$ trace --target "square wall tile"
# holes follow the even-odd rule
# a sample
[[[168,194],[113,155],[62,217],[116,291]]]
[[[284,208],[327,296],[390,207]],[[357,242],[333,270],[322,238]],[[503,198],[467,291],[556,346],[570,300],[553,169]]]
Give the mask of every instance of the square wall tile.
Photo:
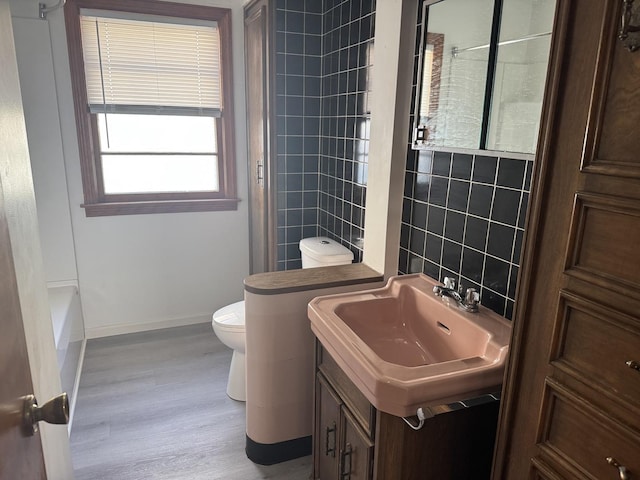
[[[466,220],[464,244],[484,253],[486,245],[489,221],[485,219],[471,216],[468,216]]]
[[[453,153],[453,159],[451,173],[451,177],[454,178],[466,180],[471,180],[471,175],[473,159],[472,155],[467,154]]]
[[[487,246],[487,253],[506,261],[511,261],[513,248],[514,244],[515,228],[491,222],[489,226],[489,232]]]
[[[518,225],[517,223],[520,205],[520,199],[522,192],[517,190],[509,190],[502,188],[496,188],[495,192],[491,217],[492,220],[514,226]]]
[[[500,186],[522,189],[526,170],[526,160],[517,160],[506,158],[500,158],[498,168],[497,181],[496,183]]]
[[[482,183],[495,184],[496,173],[497,169],[498,158],[486,156],[476,156],[474,161],[472,181]]]
[[[445,230],[444,235],[446,239],[459,243],[463,242],[465,226],[465,215],[461,213],[449,210],[446,215],[446,219]]]
[[[435,152],[434,156],[432,173],[435,175],[449,177],[450,173],[451,165],[451,160],[452,154],[444,152]]]
[[[479,284],[481,284],[484,264],[484,256],[482,253],[472,249],[464,248],[462,258],[462,267],[461,272],[463,276]]]
[[[489,218],[491,213],[491,208],[493,200],[493,193],[495,187],[476,183],[472,183],[470,191],[470,196],[468,206],[468,213],[484,218]]]

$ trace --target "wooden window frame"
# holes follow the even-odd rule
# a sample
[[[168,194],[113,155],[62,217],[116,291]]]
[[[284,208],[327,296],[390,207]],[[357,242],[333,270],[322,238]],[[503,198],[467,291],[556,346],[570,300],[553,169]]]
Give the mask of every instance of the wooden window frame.
[[[83,208],[87,217],[115,215],[187,212],[237,210],[236,165],[234,128],[231,26],[231,9],[149,0],[67,0],[64,8],[71,76],[84,196]],[[217,21],[220,37],[221,73],[223,114],[215,119],[218,144],[219,192],[183,192],[127,194],[105,194],[103,190],[102,174],[96,115],[89,112],[88,106],[80,26],[80,9],[94,9],[202,20]]]

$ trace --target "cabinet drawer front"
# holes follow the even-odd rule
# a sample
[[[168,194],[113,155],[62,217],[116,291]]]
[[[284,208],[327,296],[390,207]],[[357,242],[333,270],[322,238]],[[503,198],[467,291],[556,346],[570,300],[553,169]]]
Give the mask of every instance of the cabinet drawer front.
[[[543,411],[543,423],[546,427],[542,434],[540,449],[558,464],[570,465],[583,477],[595,480],[617,479],[621,478],[618,469],[607,462],[608,457],[615,459],[619,464],[625,466],[633,477],[640,474],[640,438],[636,433],[613,421],[602,412],[564,387],[552,381],[547,382],[547,394]]]
[[[371,437],[373,437],[375,426],[375,409],[366,398],[351,381],[335,361],[318,342],[318,369],[327,379],[357,420],[365,432]]]
[[[587,384],[597,386],[601,392],[614,397],[615,400],[630,404],[640,409],[640,371],[634,368],[634,362],[640,363],[640,326],[635,320],[622,313],[600,305],[567,292],[561,292],[562,299],[560,311],[560,321],[553,361],[554,365]],[[636,428],[640,428],[640,423],[636,423]]]

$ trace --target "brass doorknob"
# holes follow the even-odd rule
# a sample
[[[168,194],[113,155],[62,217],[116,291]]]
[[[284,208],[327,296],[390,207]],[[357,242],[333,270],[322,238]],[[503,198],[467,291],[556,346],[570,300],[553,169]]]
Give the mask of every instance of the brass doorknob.
[[[68,396],[65,392],[51,399],[42,406],[38,406],[36,397],[32,395],[23,396],[23,428],[26,435],[31,436],[35,434],[38,430],[38,422],[43,421],[52,424],[68,424],[69,420],[69,407]]]

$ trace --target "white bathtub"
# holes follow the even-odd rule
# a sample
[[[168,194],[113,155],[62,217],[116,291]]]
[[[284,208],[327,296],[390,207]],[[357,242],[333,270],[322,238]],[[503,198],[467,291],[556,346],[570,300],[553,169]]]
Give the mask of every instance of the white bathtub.
[[[75,285],[69,285],[55,286],[49,285],[48,290],[50,308],[59,370],[61,379],[62,389],[69,395],[70,405],[70,414],[69,431],[71,428],[71,424],[75,407],[75,402],[85,348],[84,326],[78,289]]]

